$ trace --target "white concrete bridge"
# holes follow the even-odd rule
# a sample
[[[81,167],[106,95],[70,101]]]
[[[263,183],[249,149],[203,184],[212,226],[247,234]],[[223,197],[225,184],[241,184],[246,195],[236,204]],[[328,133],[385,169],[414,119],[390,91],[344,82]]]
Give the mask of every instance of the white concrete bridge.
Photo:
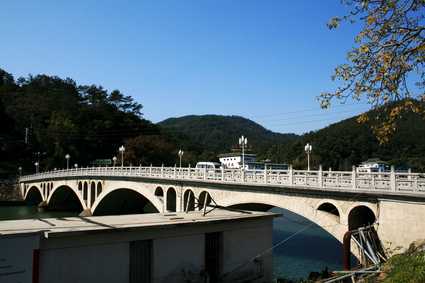
[[[86,215],[121,214],[139,212],[169,212],[202,209],[213,201],[221,206],[257,210],[266,210],[272,207],[280,207],[301,215],[320,226],[342,242],[344,233],[348,230],[368,224],[375,223],[378,234],[385,247],[406,247],[413,241],[425,237],[425,173],[397,173],[393,171],[382,173],[357,173],[354,167],[352,171],[334,171],[279,170],[251,170],[247,171],[222,169],[214,170],[168,167],[93,167],[53,171],[20,177],[20,187],[22,194],[27,201],[44,205],[51,209],[73,209],[81,211]]]

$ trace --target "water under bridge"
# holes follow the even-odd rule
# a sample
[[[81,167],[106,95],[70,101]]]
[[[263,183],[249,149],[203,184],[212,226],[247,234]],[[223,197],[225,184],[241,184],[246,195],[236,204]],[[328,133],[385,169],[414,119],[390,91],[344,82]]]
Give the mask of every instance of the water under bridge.
[[[222,169],[212,170],[192,168],[166,167],[98,167],[51,171],[20,177],[19,184],[21,192],[27,201],[44,205],[51,209],[76,209],[87,215],[121,214],[147,211],[156,212],[168,212],[212,209],[215,205],[237,209],[260,210],[267,210],[273,207],[279,207],[301,215],[320,226],[342,242],[345,232],[369,224],[375,224],[379,237],[386,248],[407,247],[411,242],[424,237],[425,223],[425,174],[408,172],[404,173],[397,172],[393,169],[389,172],[359,173],[354,166],[352,171],[294,170],[290,167],[286,170],[254,170]]]

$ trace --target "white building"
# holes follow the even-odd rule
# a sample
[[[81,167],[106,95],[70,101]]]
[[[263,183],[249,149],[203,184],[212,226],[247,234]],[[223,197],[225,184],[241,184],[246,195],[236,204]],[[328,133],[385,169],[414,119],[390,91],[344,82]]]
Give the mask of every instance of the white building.
[[[224,168],[234,169],[238,169],[242,168],[243,162],[242,153],[238,152],[233,152],[235,153],[229,153],[221,154],[218,156],[220,162]],[[245,165],[245,169],[248,169],[248,164],[251,163],[255,163],[256,161],[256,155],[254,154],[244,154]]]
[[[361,163],[357,168],[357,171],[360,173],[382,172],[389,171],[390,167],[389,167],[388,163],[385,162],[374,158],[375,159],[370,159]]]
[[[269,170],[287,170],[289,165],[285,164],[272,163],[268,160],[261,162],[256,162],[256,154],[244,154],[245,164],[245,169],[250,170],[263,170],[267,168]],[[238,152],[234,153],[227,153],[218,155],[219,160],[224,168],[233,169],[238,169],[242,168],[243,164],[242,160],[242,154]]]
[[[276,214],[259,212],[245,213],[215,210],[204,216],[200,212],[89,217],[85,218],[77,217],[50,219],[33,219],[9,221],[0,221],[0,264],[5,267],[0,270],[0,282],[5,283],[17,282],[28,283],[86,283],[100,282],[104,283],[185,282],[247,282],[272,282],[272,253],[262,253],[272,247],[272,220]]]

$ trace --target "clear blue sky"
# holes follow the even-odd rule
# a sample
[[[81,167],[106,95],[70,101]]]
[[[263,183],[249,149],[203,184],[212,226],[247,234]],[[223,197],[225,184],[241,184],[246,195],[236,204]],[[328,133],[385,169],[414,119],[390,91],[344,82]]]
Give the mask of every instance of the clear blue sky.
[[[366,109],[365,105],[338,106],[329,111],[321,111],[315,97],[323,91],[331,90],[336,86],[330,79],[334,66],[344,62],[346,52],[354,43],[355,26],[345,25],[340,30],[330,31],[325,24],[332,16],[341,15],[345,9],[338,0],[307,0],[303,1],[269,0],[200,0],[104,1],[84,0],[62,1],[44,0],[40,1],[4,1],[0,8],[0,67],[10,72],[16,77],[42,73],[73,78],[80,84],[99,84],[110,90],[117,89],[135,98],[144,105],[145,118],[157,122],[166,118],[192,114],[213,114],[240,115],[253,119],[269,129],[280,132],[303,132],[317,129]]]

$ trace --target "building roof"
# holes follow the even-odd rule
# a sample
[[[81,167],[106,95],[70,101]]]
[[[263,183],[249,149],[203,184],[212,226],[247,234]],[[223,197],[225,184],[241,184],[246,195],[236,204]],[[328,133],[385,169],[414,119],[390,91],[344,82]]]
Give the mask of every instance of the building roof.
[[[227,153],[219,154],[218,156],[219,158],[226,157],[237,157],[242,155],[242,153],[240,152],[230,152],[232,153]],[[246,153],[245,152],[245,157],[249,156],[250,157],[256,157],[256,154]]]
[[[241,221],[249,219],[280,216],[279,214],[268,212],[238,211],[232,211],[220,209],[216,209],[203,216],[202,211],[197,211],[174,213],[163,213],[141,214],[106,216],[80,217],[69,217],[55,218],[14,220],[0,221],[0,236],[7,235],[37,233],[43,232],[49,236],[54,235],[67,234],[105,230],[138,229],[143,229],[155,227],[162,227],[170,225],[195,225],[198,223],[207,223],[237,221]]]

